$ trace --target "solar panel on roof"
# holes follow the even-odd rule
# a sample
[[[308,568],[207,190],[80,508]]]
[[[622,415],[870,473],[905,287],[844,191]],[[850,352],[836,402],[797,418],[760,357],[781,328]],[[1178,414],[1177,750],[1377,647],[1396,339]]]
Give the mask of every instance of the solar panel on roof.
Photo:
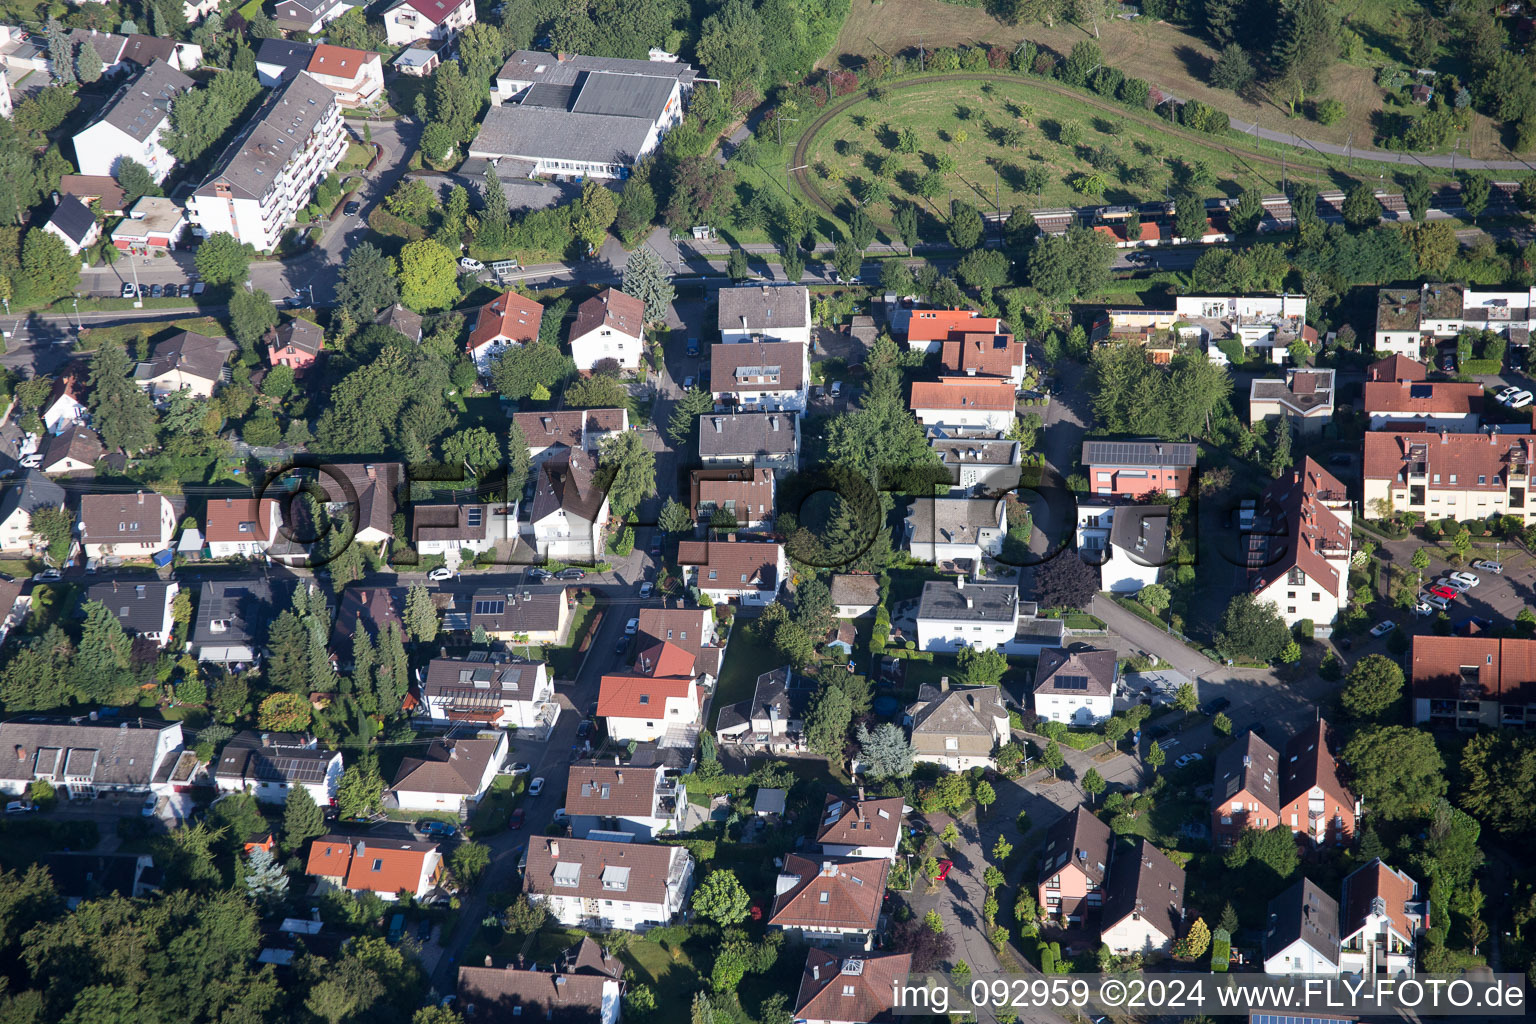
[[[1053,688],[1063,690],[1086,690],[1088,686],[1088,677],[1072,675],[1073,676],[1058,676],[1052,682]]]

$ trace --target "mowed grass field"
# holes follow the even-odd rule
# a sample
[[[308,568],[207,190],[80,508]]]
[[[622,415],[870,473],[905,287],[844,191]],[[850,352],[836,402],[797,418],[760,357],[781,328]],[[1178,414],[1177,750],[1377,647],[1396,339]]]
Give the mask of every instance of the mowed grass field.
[[[1178,194],[1186,167],[1204,161],[1214,180],[1206,194],[1234,196],[1249,187],[1278,192],[1281,168],[1215,144],[1202,145],[1164,134],[1155,118],[1126,113],[1097,115],[1073,97],[1035,88],[1029,80],[1001,76],[991,81],[941,81],[890,90],[888,100],[859,102],[833,117],[816,136],[807,152],[810,180],[820,196],[843,215],[862,181],[870,179],[879,160],[889,163],[892,198],[917,201],[937,219],[946,220],[950,195],[986,211],[1022,205],[1030,209],[1057,208],[1094,202],[1071,187],[1079,176],[1097,172],[1107,184],[1103,201],[1112,205],[1154,200]],[[934,167],[941,152],[953,156],[957,169],[946,178],[946,191],[930,201],[918,199],[918,181]],[[910,126],[920,138],[919,153],[904,155],[894,152],[896,136]],[[1026,168],[1045,167],[1048,182],[1039,194],[1024,191]],[[1310,180],[1318,186],[1332,185],[1323,172],[1290,168],[1289,180]],[[1021,127],[1026,141],[1018,148],[1006,148],[999,138],[1004,128]],[[1079,125],[1081,139],[1070,146],[1059,141],[1064,124]],[[872,209],[877,225],[889,228],[889,203]]]
[[[1307,138],[1343,144],[1352,138],[1355,145],[1370,145],[1386,96],[1375,83],[1375,67],[1404,59],[1396,35],[1409,12],[1419,7],[1413,0],[1356,0],[1340,4],[1339,15],[1361,35],[1366,45],[1359,63],[1335,62],[1315,99],[1334,98],[1346,105],[1346,117],[1329,127],[1305,117],[1291,118],[1282,102],[1261,89],[1244,97],[1206,85],[1206,78],[1217,49],[1206,39],[1169,24],[1141,19],[1101,23],[1098,42],[1108,63],[1182,100],[1197,99],[1226,111],[1236,121],[1302,134]],[[1013,47],[1026,38],[1065,55],[1080,40],[1093,38],[1093,30],[1061,21],[1051,28],[1037,23],[1001,24],[981,8],[959,6],[936,0],[855,0],[836,45],[823,64],[857,65],[857,57],[883,52],[893,55],[922,46],[997,45]],[[1508,160],[1496,123],[1477,114],[1469,138],[1472,157]],[[1449,60],[1436,63],[1440,70],[1455,70]]]

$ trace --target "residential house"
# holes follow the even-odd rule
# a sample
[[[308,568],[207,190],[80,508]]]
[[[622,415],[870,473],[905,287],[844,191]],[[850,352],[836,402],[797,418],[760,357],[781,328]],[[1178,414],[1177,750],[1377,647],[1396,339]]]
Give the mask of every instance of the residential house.
[[[172,504],[165,496],[151,492],[138,491],[134,493],[84,494],[80,499],[79,533],[87,558],[110,555],[126,558],[147,558],[167,548],[175,532],[176,518]]]
[[[481,503],[412,505],[412,535],[417,552],[423,556],[442,556],[451,569],[460,566],[465,550],[477,554],[492,550],[499,539],[505,539],[507,517],[494,515],[492,506]]]
[[[266,338],[270,365],[275,366],[286,366],[299,375],[315,363],[323,348],[323,331],[317,324],[305,319],[291,317],[269,332]]]
[[[1059,646],[1064,635],[1064,625],[1060,619],[1040,619],[1035,602],[1019,602],[1016,584],[972,584],[962,576],[952,580],[932,580],[924,583],[915,619],[917,648],[921,650],[951,652],[961,647],[980,649],[1000,649],[1010,655],[1037,656],[1046,648]]]
[[[1299,340],[1315,346],[1317,330],[1306,325],[1307,300],[1305,295],[1282,294],[1278,296],[1178,296],[1175,300],[1175,316],[1181,327],[1196,334],[1212,362],[1225,365],[1229,359],[1228,352],[1241,352],[1244,361],[1258,359],[1275,363],[1289,362],[1288,346]]]
[[[47,871],[54,893],[68,910],[73,911],[83,902],[104,900],[114,895],[129,899],[140,899],[160,891],[164,873],[155,867],[153,855],[146,853],[99,854],[86,852],[52,851],[44,855],[40,863]]]
[[[645,311],[643,302],[609,286],[580,304],[568,336],[572,356],[578,371],[591,372],[601,361],[613,359],[622,369],[631,370],[638,368],[645,346]]]
[[[119,59],[131,67],[148,68],[157,60],[164,62],[172,68],[184,72],[191,72],[201,66],[203,53],[201,46],[188,42],[179,42],[170,38],[137,34],[129,34]]]
[[[88,175],[66,174],[60,176],[57,190],[60,195],[72,195],[88,207],[94,202],[98,204],[103,214],[110,216],[122,216],[126,210],[123,191],[114,178],[104,175]]]
[[[1141,498],[1160,492],[1176,498],[1188,493],[1193,481],[1198,452],[1196,444],[1142,440],[1126,441],[1090,440],[1083,443],[1081,462],[1088,479],[1090,493],[1097,496]]]
[[[910,810],[901,797],[866,799],[861,786],[856,799],[846,799],[835,794],[827,794],[822,813],[818,821],[815,840],[824,856],[861,859],[882,859],[895,863],[903,829],[903,816]]]
[[[1026,366],[1026,350],[1023,341],[1016,339],[999,320],[991,320],[989,327],[986,320],[979,320],[974,329],[961,333],[952,333],[941,345],[940,367],[943,373],[956,377],[994,377],[1007,379],[1017,387],[1022,387]]]
[[[958,376],[946,376],[935,382],[916,381],[911,388],[910,408],[921,423],[930,429],[950,433],[980,428],[1001,437],[1014,427],[1016,397],[1013,381],[997,378],[977,378]]]
[[[332,806],[343,770],[343,759],[340,752],[324,748],[312,735],[245,730],[233,737],[219,754],[213,774],[215,787],[221,793],[248,793],[263,803],[285,804],[291,792],[299,788],[305,789],[318,807]]]
[[[19,27],[0,24],[0,62],[19,78],[35,71],[48,75],[52,72],[45,36],[41,33],[31,32]]]
[[[898,1003],[898,992],[907,984],[911,967],[911,955],[904,953],[882,953],[845,956],[812,947],[808,952],[793,1010],[794,1019],[809,1024],[871,1024],[896,1020],[892,1010]]]
[[[1340,969],[1344,974],[1374,977],[1410,978],[1414,975],[1419,943],[1430,926],[1431,909],[1427,896],[1415,879],[1377,859],[1353,872],[1343,880],[1340,904]]]
[[[1502,336],[1511,344],[1528,345],[1532,326],[1536,323],[1531,311],[1536,305],[1536,289],[1502,290],[1483,290],[1458,284],[1426,282],[1417,289],[1388,288],[1379,290],[1374,345],[1378,356],[1400,355],[1410,360],[1417,360],[1438,342],[1456,337],[1465,329],[1486,330]]]
[[[913,560],[945,566],[967,567],[972,572],[981,570],[984,556],[997,556],[1007,531],[1003,501],[986,498],[948,498],[916,497],[907,511],[905,522],[905,545]]]
[[[460,965],[458,971],[457,1003],[468,1021],[495,1024],[513,1021],[525,1015],[531,1020],[557,1020],[564,1024],[618,1024],[625,984],[622,962],[596,951],[590,958],[601,966],[591,971],[568,962],[552,965],[553,970],[545,970],[536,963],[525,967],[509,963],[502,967]],[[597,947],[589,937],[580,945]]]
[[[880,579],[875,575],[833,574],[830,583],[830,593],[835,615],[839,618],[853,619],[873,614],[876,606],[880,604]]]
[[[476,324],[467,342],[467,350],[481,375],[488,376],[496,359],[510,347],[519,347],[537,342],[543,313],[543,306],[512,291],[508,291],[479,309]]]
[[[683,541],[679,543],[678,562],[687,583],[705,594],[715,603],[737,603],[745,605],[767,605],[775,600],[781,587],[788,579],[788,565],[783,546],[771,541],[749,541],[731,533],[723,540],[707,541]]]
[[[569,449],[564,453],[540,463],[535,478],[535,491],[526,530],[532,533],[533,546],[541,558],[567,562],[595,562],[602,557],[604,533],[611,513],[607,494],[598,485],[595,460],[583,450]]]
[[[478,627],[483,628],[491,639],[517,644],[564,644],[571,620],[571,602],[564,587],[547,586],[510,590],[477,589],[470,595],[468,616],[462,616],[464,629],[471,632]]]
[[[815,690],[814,681],[785,665],[760,674],[757,678],[752,699],[721,708],[716,724],[716,736],[721,743],[733,743],[749,750],[770,753],[794,753],[806,750],[805,721]]]
[[[1267,975],[1299,977],[1315,976],[1338,977],[1341,946],[1339,904],[1311,880],[1303,877],[1270,901],[1263,945],[1264,971]]]
[[[729,344],[766,341],[810,345],[812,328],[809,288],[799,285],[772,285],[765,283],[719,289],[717,323],[722,343]]]
[[[70,425],[86,423],[89,419],[89,412],[82,398],[85,393],[84,386],[85,368],[77,364],[68,367],[55,379],[51,393],[40,411],[40,415],[46,431],[51,434],[60,434]]]
[[[804,412],[810,371],[807,345],[797,342],[754,341],[740,344],[716,344],[710,349],[711,371],[710,385],[717,410],[747,412]]]
[[[306,71],[315,79],[334,93],[340,106],[346,109],[356,109],[376,105],[383,96],[384,86],[381,56],[375,52],[344,47],[324,43],[317,46]]]
[[[289,33],[318,34],[326,24],[342,16],[355,5],[346,3],[341,0],[279,0],[274,9],[273,19],[279,29]]]
[[[775,514],[774,473],[772,469],[736,467],[715,469],[693,470],[690,474],[690,511],[698,526],[711,526],[717,515],[727,514],[737,528],[756,529],[770,524]]]
[[[1265,488],[1251,517],[1246,510],[1240,516],[1251,593],[1260,601],[1272,602],[1288,627],[1307,619],[1326,636],[1347,602],[1352,514],[1345,486],[1308,456],[1301,466]]]
[[[1428,378],[1429,369],[1426,364],[1402,355],[1390,355],[1369,364],[1366,371],[1366,382],[1423,382]]]
[[[941,355],[946,342],[959,341],[969,335],[990,337],[1009,334],[1007,327],[1000,319],[985,316],[969,309],[915,309],[904,315],[906,344],[909,349],[927,355]]]
[[[355,523],[354,541],[367,544],[383,544],[393,539],[393,517],[397,507],[397,495],[404,483],[404,466],[399,463],[336,463],[326,462],[319,467],[317,482],[327,500],[328,509],[334,513],[346,515]]]
[[[94,583],[86,591],[86,601],[101,603],[117,620],[127,635],[156,649],[163,648],[171,641],[175,625],[172,608],[180,586],[173,580],[133,577],[121,577]]]
[[[93,430],[81,423],[74,423],[50,439],[43,451],[43,458],[40,468],[44,473],[53,475],[68,474],[86,474],[93,471],[96,463],[106,454],[100,438]]]
[[[1353,838],[1361,804],[1339,780],[1337,764],[1330,749],[1328,724],[1320,719],[1287,741],[1283,759],[1264,739],[1251,732],[1217,756],[1215,776],[1212,829],[1214,841],[1219,848],[1233,845],[1245,829],[1268,830],[1283,824],[1315,846],[1347,844]]]
[[[261,578],[248,579],[206,580],[201,586],[196,620],[191,633],[191,649],[199,661],[220,664],[243,664],[255,662],[265,648],[269,624],[291,601],[292,585]]]
[[[48,544],[47,538],[32,529],[31,518],[34,513],[44,510],[64,510],[66,498],[64,489],[38,471],[22,470],[19,478],[9,484],[0,496],[0,554],[27,556],[44,551]]]
[[[374,322],[395,331],[413,343],[419,343],[422,338],[422,317],[418,314],[397,302],[383,310],[376,316]]]
[[[434,48],[408,47],[399,53],[393,61],[393,65],[399,73],[413,77],[430,77],[441,63],[441,56]]]
[[[176,164],[176,160],[161,140],[169,129],[171,107],[176,98],[189,92],[195,84],[187,75],[161,60],[153,60],[142,72],[117,90],[94,122],[73,137],[79,173],[90,176],[115,176],[123,159],[132,159],[146,168],[157,183],[165,180]]]
[[[344,587],[333,617],[331,648],[338,669],[351,670],[353,641],[357,631],[361,628],[374,643],[394,626],[405,633],[403,617],[408,591],[404,586],[389,587],[355,584]]]
[[[930,434],[930,444],[948,473],[952,487],[965,493],[998,497],[1017,488],[1022,477],[1022,455],[1020,443],[1000,438],[954,437]]]
[[[663,607],[659,608],[641,608],[638,614],[638,626],[639,644],[667,642],[681,648],[692,656],[702,685],[710,687],[719,675],[724,653],[717,636],[713,609],[709,607]]]
[[[477,21],[474,0],[397,0],[383,10],[387,44],[395,46],[426,40],[439,44],[445,43],[461,31]]]
[[[1033,708],[1040,719],[1080,726],[1090,726],[1108,719],[1113,713],[1114,694],[1119,680],[1117,652],[1076,644],[1069,648],[1053,648],[1043,651],[1038,660],[1033,687]]]
[[[569,409],[513,413],[512,418],[522,432],[529,448],[532,464],[536,466],[568,449],[596,454],[601,440],[629,429],[627,408],[609,409]]]
[[[524,892],[541,900],[553,918],[563,924],[591,930],[643,931],[668,924],[685,909],[693,878],[693,860],[682,846],[536,836],[529,839],[526,869],[523,878]]]
[[[100,236],[100,225],[89,209],[72,196],[65,195],[59,198],[52,214],[43,226],[43,230],[61,239],[72,255],[78,255],[97,241]]]
[[[1167,952],[1184,928],[1185,872],[1145,838],[1139,838],[1132,849],[1118,850],[1113,856],[1105,892],[1102,916],[1101,940],[1114,955],[1145,954]]]
[[[1440,519],[1471,520],[1510,515],[1528,524],[1536,514],[1536,502],[1527,499],[1529,467],[1536,450],[1536,438],[1489,431],[1485,433],[1367,432],[1364,438],[1363,477],[1363,512],[1368,520],[1411,511],[1427,520]]]
[[[814,944],[870,949],[879,920],[891,862],[883,858],[866,859],[823,857],[814,859],[792,853],[787,855],[776,885],[773,906],[768,918],[768,926],[782,929],[793,938]]]
[[[438,724],[468,723],[529,731],[536,737],[547,735],[560,715],[553,685],[545,664],[496,653],[475,652],[470,658],[435,658],[430,661],[421,684],[417,715]]]
[[[271,498],[215,497],[209,498],[204,529],[204,535],[211,558],[260,558],[279,536],[282,526],[279,502]]]
[[[964,686],[950,687],[946,678],[937,689],[927,685],[921,686],[917,700],[905,710],[911,726],[911,738],[915,761],[938,764],[957,772],[976,767],[995,768],[994,750],[1010,739],[1009,717],[999,686]]]
[[[609,739],[620,743],[662,741],[664,746],[682,746],[682,739],[696,734],[703,704],[707,696],[699,684],[692,657],[680,647],[663,642],[641,650],[632,669],[625,672],[603,674],[600,682],[597,715],[605,719]]]
[[[268,88],[274,88],[286,81],[291,81],[299,73],[306,70],[317,48],[315,44],[279,37],[262,39],[256,50],[256,71],[261,84]]]
[[[565,808],[571,822],[572,836],[585,840],[595,831],[606,833],[620,832],[633,836],[639,841],[649,841],[663,833],[681,831],[687,801],[683,777],[669,777],[662,765],[641,766],[619,764],[616,759],[614,764],[584,763],[572,765],[568,775]]]
[[[272,252],[309,201],[316,186],[339,165],[348,145],[336,94],[303,71],[276,87],[255,116],[250,119],[214,163],[214,170],[187,199],[189,221],[204,237],[224,231],[261,252]]]
[[[312,840],[305,868],[306,874],[317,879],[321,886],[360,892],[373,892],[385,901],[396,901],[402,892],[420,900],[430,893],[443,866],[443,859],[437,844],[374,836],[348,836],[329,834]]]
[[[1285,418],[1295,436],[1302,438],[1320,438],[1325,426],[1331,423],[1335,404],[1335,371],[1331,369],[1297,368],[1287,368],[1284,379],[1255,378],[1250,384],[1249,405],[1249,425],[1256,427],[1272,419]]]
[[[1151,363],[1167,365],[1181,350],[1199,343],[1200,329],[1181,323],[1174,309],[1130,308],[1108,308],[1092,323],[1089,333],[1090,342],[1095,348],[1110,344],[1134,344],[1143,349]]]
[[[1520,730],[1529,729],[1536,720],[1536,640],[1516,638],[1438,636],[1425,634],[1413,637],[1410,677],[1413,722],[1418,725],[1451,726],[1462,730],[1510,728]]]
[[[1064,917],[1075,923],[1083,923],[1090,914],[1097,915],[1103,904],[1113,841],[1109,827],[1086,806],[1078,805],[1064,817],[1057,820],[1048,830],[1037,873],[1036,898],[1041,913],[1054,922]]]
[[[1482,384],[1474,382],[1436,381],[1367,381],[1363,387],[1362,409],[1369,418],[1371,430],[1409,432],[1416,431],[1470,433],[1478,431],[1481,423],[1485,394]]]
[[[476,804],[492,785],[501,766],[505,761],[509,746],[506,732],[498,731],[489,737],[473,738],[434,738],[422,756],[407,755],[401,762],[390,788],[399,809],[405,811],[432,811],[458,813]]]
[[[1169,562],[1168,543],[1170,536],[1170,505],[1137,505],[1084,498],[1077,503],[1077,544],[1079,557],[1100,568],[1101,589],[1118,593],[1137,593],[1145,586],[1157,582],[1161,568]]]
[[[468,154],[496,161],[502,176],[571,175],[601,179],[624,178],[636,163],[657,149],[664,134],[682,120],[685,103],[698,73],[687,64],[516,51],[497,74],[492,106]]]
[[[698,430],[699,461],[706,467],[726,465],[745,465],[771,469],[782,475],[798,471],[799,429],[797,417],[775,413],[750,412],[746,413],[710,413],[701,415]]]
[[[102,78],[110,80],[129,70],[131,66],[123,62],[123,54],[128,40],[125,35],[93,29],[73,28],[67,33],[66,38],[71,51],[77,58],[81,49],[88,45],[95,49],[101,62]]]
[[[158,402],[177,391],[188,390],[195,398],[210,398],[216,387],[223,382],[226,363],[237,347],[229,338],[214,338],[184,330],[157,344],[152,352],[150,360],[136,364],[134,379]]]
[[[150,255],[177,250],[188,226],[185,210],[172,200],[156,196],[144,196],[137,200],[124,219],[114,227],[110,236],[113,245],[117,250],[133,255]]]
[[[21,797],[33,781],[47,781],[66,799],[94,799],[99,793],[170,793],[169,775],[183,748],[182,724],[132,717],[118,719],[57,718],[35,715],[0,722],[0,746],[8,755],[0,759],[0,793]]]

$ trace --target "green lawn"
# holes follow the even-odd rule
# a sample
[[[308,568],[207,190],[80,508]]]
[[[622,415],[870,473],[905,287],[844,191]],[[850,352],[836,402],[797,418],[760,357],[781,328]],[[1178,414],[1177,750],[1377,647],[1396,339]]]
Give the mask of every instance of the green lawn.
[[[578,603],[573,613],[568,642],[565,646],[543,648],[543,653],[553,677],[563,679],[573,679],[585,653],[581,649],[582,642],[595,622],[593,618],[595,605]]]
[[[752,698],[758,676],[781,662],[770,641],[759,636],[755,625],[739,621],[732,630],[711,706],[709,728],[713,731],[721,708]]]
[[[705,979],[692,959],[696,955],[707,955],[708,949],[691,948],[695,943],[663,943],[647,938],[636,937],[627,943],[619,955],[633,974],[634,983],[648,985],[655,994],[658,1010],[666,1015],[675,1017],[686,1014],[694,993],[705,987]]]

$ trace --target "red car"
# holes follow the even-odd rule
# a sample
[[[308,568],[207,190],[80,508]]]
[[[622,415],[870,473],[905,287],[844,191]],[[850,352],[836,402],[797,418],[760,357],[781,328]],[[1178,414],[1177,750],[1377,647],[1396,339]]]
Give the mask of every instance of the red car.
[[[1448,601],[1454,600],[1461,595],[1455,590],[1449,587],[1437,585],[1427,588],[1428,593],[1444,599]]]
[[[953,866],[953,861],[946,859],[938,862],[939,872],[935,879],[935,882],[941,882],[945,881]]]
[[[512,812],[509,821],[509,828],[513,830],[521,829],[524,825],[525,819],[525,812],[523,808],[519,807]]]

